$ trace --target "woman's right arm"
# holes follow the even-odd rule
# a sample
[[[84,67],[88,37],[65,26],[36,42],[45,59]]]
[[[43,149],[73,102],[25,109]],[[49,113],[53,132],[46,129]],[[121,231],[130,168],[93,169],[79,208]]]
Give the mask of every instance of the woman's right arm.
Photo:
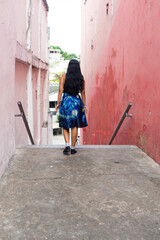
[[[56,112],[58,108],[59,108],[62,95],[65,81],[65,74],[63,74],[60,79],[59,84],[58,100],[56,108]]]

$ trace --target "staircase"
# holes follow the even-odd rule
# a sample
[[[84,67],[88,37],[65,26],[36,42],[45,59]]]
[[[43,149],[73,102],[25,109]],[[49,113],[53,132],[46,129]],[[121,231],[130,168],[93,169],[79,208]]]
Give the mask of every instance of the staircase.
[[[63,155],[62,151],[62,147],[50,146],[27,146],[17,148],[14,156],[7,170],[0,183],[0,240],[43,240],[47,239],[51,240],[56,239],[69,240],[73,239],[80,240],[138,240],[142,239],[149,240],[160,240],[160,169],[158,165],[136,146],[79,146],[77,154],[68,156]]]

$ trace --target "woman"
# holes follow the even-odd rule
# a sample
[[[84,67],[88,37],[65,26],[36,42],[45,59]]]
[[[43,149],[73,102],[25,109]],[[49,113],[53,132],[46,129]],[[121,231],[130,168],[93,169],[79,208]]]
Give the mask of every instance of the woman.
[[[56,111],[60,106],[60,112],[59,125],[62,129],[63,127],[63,132],[65,143],[65,148],[63,152],[63,153],[67,155],[76,153],[75,146],[77,139],[78,132],[78,128],[86,127],[87,123],[85,113],[87,110],[86,106],[85,89],[85,84],[83,76],[81,72],[80,66],[78,61],[74,59],[72,59],[69,63],[66,75],[64,73],[62,76],[60,80],[59,87],[58,100],[56,108]],[[70,139],[69,130],[71,127],[71,148],[70,145]],[[81,93],[82,99],[80,98],[79,93]],[[63,94],[64,92],[63,97],[62,96],[62,92]]]

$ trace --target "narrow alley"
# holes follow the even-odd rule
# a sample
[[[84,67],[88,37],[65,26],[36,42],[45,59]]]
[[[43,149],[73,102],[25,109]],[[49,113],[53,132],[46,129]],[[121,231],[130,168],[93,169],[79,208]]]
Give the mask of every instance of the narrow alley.
[[[0,18],[0,45],[2,49],[0,59],[0,80],[1,84],[0,125],[0,240],[155,240],[160,240],[160,107],[160,43],[160,0],[103,0],[82,1],[48,0],[6,0],[0,2],[1,11]],[[57,110],[63,110],[63,100],[62,93],[71,95],[71,98],[77,98],[73,102],[74,107],[69,115]],[[77,75],[71,71],[71,75],[67,75],[70,59],[77,61]],[[61,125],[61,116],[71,119],[77,119],[74,125]],[[71,133],[71,142],[67,136],[64,142],[63,135],[68,136],[68,128],[76,128]],[[73,48],[72,39],[74,43],[79,43],[78,49],[66,47],[67,40]],[[63,155],[64,145],[69,150],[64,153],[74,153],[68,156]],[[115,129],[119,129],[114,141],[111,141]],[[129,103],[132,107],[129,112],[124,112]],[[122,117],[129,117],[124,120],[123,125],[119,128]],[[82,96],[82,101],[76,96],[79,92]],[[54,36],[59,37],[60,41],[56,42]],[[57,29],[63,36],[53,31]],[[19,109],[20,102],[24,112]],[[71,109],[67,101],[66,108]],[[70,16],[70,23],[66,22]],[[74,149],[76,143],[77,154]],[[76,31],[81,32],[81,37]],[[77,136],[77,129],[83,127],[79,130]],[[63,69],[60,68],[62,62]]]
[[[159,186],[160,182],[160,169],[158,165],[136,146],[79,146],[77,155],[63,156],[61,147],[46,146],[47,147],[18,147],[1,181],[0,190],[0,240],[59,240],[69,240],[73,239],[82,240],[142,240],[160,240],[160,206],[159,202],[160,196]]]

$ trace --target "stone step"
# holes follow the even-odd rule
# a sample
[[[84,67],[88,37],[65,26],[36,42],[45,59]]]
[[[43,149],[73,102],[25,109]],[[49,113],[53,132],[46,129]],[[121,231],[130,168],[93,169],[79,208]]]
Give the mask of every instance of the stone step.
[[[0,183],[0,240],[42,240],[46,239],[53,240],[69,240],[73,239],[80,240],[86,240],[90,239],[95,240],[135,240],[139,239],[152,240],[150,239],[159,240],[160,232],[160,203],[159,205],[160,193],[159,189],[160,183],[160,167],[150,158],[136,146],[79,146],[77,154],[67,156],[63,155],[63,151],[60,147],[46,146],[22,146],[17,149],[13,158],[7,170]]]
[[[103,148],[110,149],[127,149],[136,148],[137,150],[137,146],[133,145],[76,145],[76,148],[92,149],[99,149]],[[43,148],[41,149],[48,149],[61,148],[59,149],[64,148],[64,144],[62,145],[32,145],[18,146],[17,149],[29,148],[32,149],[32,148],[35,149],[35,148],[39,149]]]

